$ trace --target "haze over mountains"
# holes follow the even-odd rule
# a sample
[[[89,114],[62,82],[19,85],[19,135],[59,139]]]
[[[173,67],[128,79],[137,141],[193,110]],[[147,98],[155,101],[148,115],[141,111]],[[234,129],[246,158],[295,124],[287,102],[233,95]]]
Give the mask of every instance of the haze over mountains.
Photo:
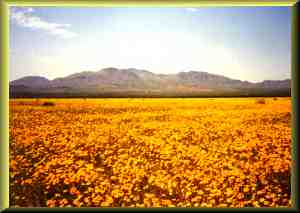
[[[291,83],[290,79],[280,80],[266,80],[262,82],[255,83],[233,79],[224,76],[197,71],[180,72],[176,74],[156,74],[146,70],[141,70],[132,68],[126,69],[106,68],[96,72],[88,71],[73,74],[66,77],[58,78],[51,80],[38,76],[28,76],[10,82],[10,97],[111,97],[127,97],[168,96],[200,96],[290,96]]]

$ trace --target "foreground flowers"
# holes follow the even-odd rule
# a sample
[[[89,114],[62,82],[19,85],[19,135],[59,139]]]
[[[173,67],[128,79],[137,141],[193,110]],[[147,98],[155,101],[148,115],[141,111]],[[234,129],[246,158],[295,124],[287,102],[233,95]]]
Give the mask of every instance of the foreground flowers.
[[[87,207],[115,206],[122,207],[243,207],[248,206],[259,207],[266,206],[270,207],[291,206],[290,191],[291,159],[291,112],[290,99],[284,98],[276,100],[266,98],[266,104],[257,104],[254,99],[130,99],[74,100],[47,100],[55,102],[55,106],[43,106],[34,100],[12,100],[10,106],[10,206],[35,206],[62,207],[66,206]]]

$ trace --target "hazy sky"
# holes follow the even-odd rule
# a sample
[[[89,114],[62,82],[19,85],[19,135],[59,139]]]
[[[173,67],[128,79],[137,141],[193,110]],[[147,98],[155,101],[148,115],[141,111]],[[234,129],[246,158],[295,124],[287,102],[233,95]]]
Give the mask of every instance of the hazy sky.
[[[105,8],[39,7],[11,7],[10,14],[10,80],[30,75],[38,75],[52,79],[83,71],[96,71],[106,67],[146,69],[155,73],[174,73],[193,70],[223,75],[241,80],[260,81],[267,79],[283,79],[291,77],[291,7],[234,7],[166,8]]]

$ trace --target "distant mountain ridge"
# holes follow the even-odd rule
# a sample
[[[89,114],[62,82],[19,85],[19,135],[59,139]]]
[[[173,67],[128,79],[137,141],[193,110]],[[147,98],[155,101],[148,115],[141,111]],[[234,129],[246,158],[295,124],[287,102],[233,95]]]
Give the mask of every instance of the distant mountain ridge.
[[[198,95],[210,93],[210,94],[219,93],[243,93],[247,94],[252,91],[270,92],[275,91],[290,91],[291,87],[291,79],[279,80],[266,80],[262,82],[255,83],[233,79],[225,76],[207,73],[208,72],[196,71],[180,72],[176,74],[156,74],[146,70],[141,70],[133,68],[125,69],[118,69],[110,66],[99,71],[86,71],[72,74],[68,76],[50,80],[40,76],[28,76],[10,82],[10,96],[17,97],[23,94],[29,94],[33,95],[40,94],[56,94],[60,95],[67,94],[91,94],[128,93],[132,92],[140,94],[198,94]]]

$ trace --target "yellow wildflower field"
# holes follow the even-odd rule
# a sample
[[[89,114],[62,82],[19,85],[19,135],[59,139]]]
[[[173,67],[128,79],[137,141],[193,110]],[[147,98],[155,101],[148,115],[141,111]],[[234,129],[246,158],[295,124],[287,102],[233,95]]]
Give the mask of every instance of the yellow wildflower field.
[[[10,207],[38,206],[43,207],[144,207],[291,207],[290,179],[291,167],[291,98],[265,98],[265,102],[257,102],[257,98],[187,98],[123,99],[10,99],[9,129],[10,135]]]

